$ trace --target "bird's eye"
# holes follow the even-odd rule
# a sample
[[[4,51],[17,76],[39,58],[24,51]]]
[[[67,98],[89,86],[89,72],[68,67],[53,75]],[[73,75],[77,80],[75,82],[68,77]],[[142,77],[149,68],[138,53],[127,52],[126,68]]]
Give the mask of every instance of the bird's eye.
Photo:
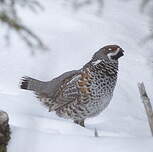
[[[111,51],[113,49],[110,48],[107,50]]]

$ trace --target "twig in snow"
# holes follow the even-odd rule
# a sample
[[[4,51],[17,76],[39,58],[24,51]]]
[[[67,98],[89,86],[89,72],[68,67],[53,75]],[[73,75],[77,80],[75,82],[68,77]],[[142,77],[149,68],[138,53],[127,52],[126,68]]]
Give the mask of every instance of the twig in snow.
[[[94,132],[94,136],[97,137],[99,137],[97,129],[95,128]]]
[[[142,83],[138,83],[139,93],[140,91],[140,96],[143,102],[147,116],[148,120],[152,135],[153,137],[153,112],[151,103],[149,98],[146,92],[145,87],[143,81]]]

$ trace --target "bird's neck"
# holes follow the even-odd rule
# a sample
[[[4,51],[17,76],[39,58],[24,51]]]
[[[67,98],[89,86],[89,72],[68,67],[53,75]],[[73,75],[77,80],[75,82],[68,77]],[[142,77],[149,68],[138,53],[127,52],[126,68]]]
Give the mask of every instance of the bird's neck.
[[[109,76],[112,76],[117,75],[118,69],[118,62],[117,60],[112,62],[113,61],[103,59],[103,60],[92,61],[92,60],[86,64],[83,68],[84,69],[89,68],[90,71],[95,72],[99,72],[105,74]]]

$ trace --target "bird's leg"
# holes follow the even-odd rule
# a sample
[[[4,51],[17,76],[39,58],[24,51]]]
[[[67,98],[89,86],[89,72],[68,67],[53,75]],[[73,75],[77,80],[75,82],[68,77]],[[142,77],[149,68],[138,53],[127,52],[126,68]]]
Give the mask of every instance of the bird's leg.
[[[85,127],[84,122],[84,120],[74,120],[74,124],[75,123],[83,127]]]

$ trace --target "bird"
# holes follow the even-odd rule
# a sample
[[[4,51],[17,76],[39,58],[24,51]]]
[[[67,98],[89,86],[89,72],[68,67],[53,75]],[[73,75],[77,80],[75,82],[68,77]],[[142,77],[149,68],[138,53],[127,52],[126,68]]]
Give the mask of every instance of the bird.
[[[65,73],[49,81],[42,81],[26,76],[21,78],[20,87],[21,89],[30,90],[34,92],[36,96],[43,104],[47,106],[50,112],[55,111],[58,116],[66,119],[70,119],[80,126],[85,127],[85,120],[88,118],[94,117],[100,114],[109,104],[113,96],[114,89],[116,85],[118,74],[118,59],[124,55],[124,50],[118,45],[107,45],[101,48],[93,55],[91,60],[84,65],[81,69],[77,70],[73,70]]]

